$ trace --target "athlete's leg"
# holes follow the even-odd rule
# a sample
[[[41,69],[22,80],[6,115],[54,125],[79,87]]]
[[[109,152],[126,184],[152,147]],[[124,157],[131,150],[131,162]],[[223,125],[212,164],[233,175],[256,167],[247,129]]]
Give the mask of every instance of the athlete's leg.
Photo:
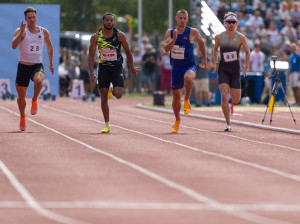
[[[241,98],[241,89],[230,88],[230,95],[232,100],[234,104],[238,104]]]
[[[101,107],[105,122],[109,122],[109,115],[108,98],[108,89],[106,88],[100,88],[101,102]]]
[[[120,99],[122,96],[124,92],[124,88],[122,87],[114,87],[113,90],[113,92],[112,92],[114,96],[118,99]]]
[[[184,78],[185,85],[184,83],[184,85],[186,90],[185,101],[188,101],[191,93],[192,92],[193,84],[193,80],[194,80],[196,75],[194,71],[193,70],[189,70],[185,73]]]
[[[227,125],[231,125],[230,118],[230,114],[228,101],[229,85],[225,83],[223,83],[219,85],[219,87],[221,95],[221,103],[222,109]]]
[[[177,90],[172,90],[173,94],[173,98],[172,105],[174,113],[176,120],[176,121],[180,121],[180,115],[181,103],[181,99],[182,89],[175,89]]]
[[[36,101],[39,94],[43,86],[43,82],[45,78],[45,74],[43,72],[39,71],[40,72],[36,72],[33,78],[34,86],[34,94],[32,98],[33,101]]]
[[[17,100],[18,106],[20,113],[21,118],[25,117],[25,112],[26,102],[25,97],[26,99],[26,92],[28,87],[17,86],[16,84],[16,89],[18,93],[18,97]]]

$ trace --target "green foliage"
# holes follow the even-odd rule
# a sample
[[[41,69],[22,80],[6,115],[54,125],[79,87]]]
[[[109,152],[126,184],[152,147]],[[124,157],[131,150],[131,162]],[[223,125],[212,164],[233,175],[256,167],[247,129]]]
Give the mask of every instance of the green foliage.
[[[124,16],[129,13],[133,18],[138,18],[138,0],[30,0],[32,1],[24,0],[0,0],[1,3],[22,3],[30,5],[31,4],[60,4],[61,8],[61,30],[71,30],[95,32],[99,27],[102,21],[102,15],[106,12],[111,12],[119,16]],[[143,31],[150,34],[156,31],[161,34],[164,34],[168,27],[168,0],[143,0]],[[183,8],[190,12],[190,0],[173,0],[173,19],[177,11]],[[132,26],[136,33],[139,20],[134,19]],[[172,24],[176,24],[175,18]]]

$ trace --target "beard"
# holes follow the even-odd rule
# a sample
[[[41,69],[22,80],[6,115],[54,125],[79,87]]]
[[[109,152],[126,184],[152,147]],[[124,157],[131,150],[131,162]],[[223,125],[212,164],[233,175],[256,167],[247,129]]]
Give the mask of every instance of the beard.
[[[104,25],[104,28],[108,30],[111,30],[114,26],[113,25],[110,27],[106,27],[108,26]]]

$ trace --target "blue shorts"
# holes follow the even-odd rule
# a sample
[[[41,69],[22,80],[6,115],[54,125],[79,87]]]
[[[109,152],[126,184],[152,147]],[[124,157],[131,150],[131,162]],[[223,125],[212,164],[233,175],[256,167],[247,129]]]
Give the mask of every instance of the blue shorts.
[[[195,72],[196,73],[197,66],[195,65],[191,65],[193,66],[183,67],[172,67],[172,75],[171,86],[173,90],[180,89],[182,89],[184,86],[184,79],[185,73],[189,70],[191,70]]]

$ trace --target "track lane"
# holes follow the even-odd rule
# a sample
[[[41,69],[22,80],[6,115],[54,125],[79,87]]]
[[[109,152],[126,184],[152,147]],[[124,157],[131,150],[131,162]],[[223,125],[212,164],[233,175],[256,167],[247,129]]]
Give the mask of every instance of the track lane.
[[[76,119],[75,121],[74,119],[75,124],[74,122],[73,125],[76,124],[74,125],[81,123],[79,122],[77,123]],[[71,130],[67,129],[69,130],[66,129],[66,130],[69,134],[69,131],[71,134]],[[159,149],[154,152],[157,153],[161,150],[158,148]],[[92,126],[91,125],[87,125],[82,128],[85,128],[89,126]],[[172,158],[176,159],[176,156],[172,157]],[[105,144],[109,142],[110,141],[103,143]],[[131,122],[134,124],[138,122],[133,123],[135,122]],[[85,132],[81,132],[81,135],[83,133]],[[192,177],[190,176],[190,177],[186,179],[188,179]],[[117,129],[114,129],[115,132]],[[119,132],[119,136],[120,135],[119,137],[121,136]],[[133,156],[135,153],[132,153]],[[204,160],[206,159],[208,158],[204,158]],[[101,124],[100,127],[102,127]],[[123,134],[122,131],[121,134]],[[111,133],[112,135],[114,134],[112,133]],[[177,150],[176,147],[175,150]],[[123,116],[122,118],[124,119]],[[196,160],[195,163],[196,165]],[[81,131],[81,129],[79,130]],[[152,132],[151,134],[153,134]],[[182,174],[184,174],[183,172]],[[70,107],[70,109],[71,109],[71,108]],[[189,118],[188,117],[188,119],[189,119]],[[49,120],[49,122],[50,122],[50,121]],[[118,122],[119,122],[119,121],[118,120]],[[99,126],[99,125],[98,124],[98,126]],[[90,128],[91,127],[89,127],[89,128]],[[146,129],[147,129],[147,128],[146,127]],[[99,129],[98,128],[98,130],[99,130]],[[149,128],[149,130],[150,130],[150,129]],[[72,134],[73,134],[73,133],[72,132]],[[192,134],[193,134],[193,133],[192,132]],[[143,140],[144,140],[144,139],[143,138]],[[150,146],[150,148],[151,148],[151,147]],[[150,150],[150,149],[149,148],[149,150]],[[130,154],[130,153],[129,152],[129,154]],[[142,155],[142,154],[141,153],[141,155]],[[176,153],[176,155],[177,155],[177,154]],[[192,154],[191,153],[191,155],[192,155]],[[138,156],[137,155],[137,157],[138,157]],[[163,160],[162,159],[162,161],[163,161]],[[159,164],[159,163],[158,162],[158,164]],[[194,163],[193,164],[194,166]],[[150,165],[151,165],[151,164],[150,163]],[[180,170],[180,167],[179,168]],[[224,177],[224,179],[225,179],[225,178]],[[187,181],[188,181],[189,180],[187,180]]]

